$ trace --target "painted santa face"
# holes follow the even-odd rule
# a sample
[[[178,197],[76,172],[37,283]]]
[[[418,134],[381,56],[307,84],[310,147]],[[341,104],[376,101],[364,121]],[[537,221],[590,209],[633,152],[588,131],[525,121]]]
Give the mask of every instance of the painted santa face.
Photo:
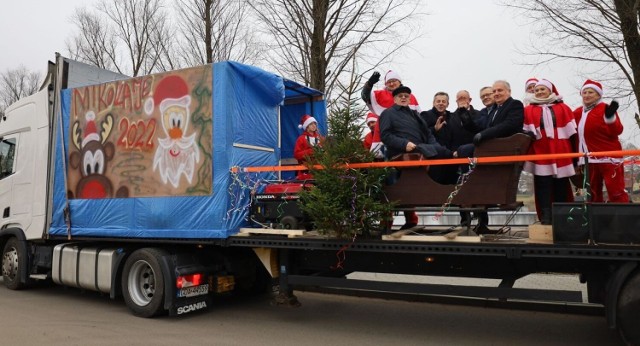
[[[601,96],[592,88],[586,88],[581,92],[583,103],[586,106],[590,106],[594,104],[600,100]]]
[[[190,185],[194,174],[195,164],[199,162],[199,150],[195,140],[195,133],[187,134],[187,129],[189,112],[187,107],[179,105],[173,105],[165,108],[162,117],[162,125],[167,137],[158,139],[159,144],[154,157],[153,170],[157,169],[160,173],[161,179],[164,184],[168,183],[177,188],[180,184],[180,180],[181,174],[185,176]]]
[[[540,99],[544,99],[548,98],[551,94],[551,90],[545,86],[543,85],[539,85],[535,87],[534,92],[536,98]]]
[[[167,135],[172,139],[178,139],[182,137],[186,130],[188,117],[187,108],[175,105],[166,108],[163,114],[163,127]]]
[[[390,79],[386,81],[385,86],[388,89],[386,90],[392,91],[400,87],[401,83],[398,79]]]

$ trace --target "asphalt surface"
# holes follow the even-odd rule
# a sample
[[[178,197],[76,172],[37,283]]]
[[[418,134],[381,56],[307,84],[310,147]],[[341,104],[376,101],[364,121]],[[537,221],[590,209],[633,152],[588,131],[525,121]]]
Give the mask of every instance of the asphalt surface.
[[[208,311],[175,318],[166,316],[153,319],[138,318],[130,314],[122,300],[113,301],[103,295],[55,286],[41,286],[22,291],[11,291],[0,285],[0,345],[263,345],[527,345],[616,345],[620,343],[616,333],[607,329],[604,317],[594,316],[423,303],[340,296],[303,292],[295,292],[303,306],[296,309],[270,305],[269,295],[248,298],[232,297],[217,300]]]

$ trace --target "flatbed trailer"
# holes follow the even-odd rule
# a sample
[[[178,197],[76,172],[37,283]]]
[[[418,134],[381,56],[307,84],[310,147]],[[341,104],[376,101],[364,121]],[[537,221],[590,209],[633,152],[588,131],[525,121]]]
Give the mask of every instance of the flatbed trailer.
[[[535,273],[560,273],[579,274],[581,282],[587,286],[587,303],[603,306],[608,327],[618,329],[626,342],[635,344],[639,335],[637,329],[640,322],[640,247],[627,245],[543,244],[518,241],[501,240],[478,243],[456,242],[428,242],[394,241],[375,239],[337,240],[324,237],[289,237],[255,234],[244,237],[231,237],[221,242],[221,246],[265,249],[269,256],[262,263],[271,263],[273,272],[278,277],[279,291],[277,301],[283,304],[299,304],[293,292],[298,288],[307,287],[345,288],[360,290],[483,298],[495,300],[558,301],[572,297],[556,292],[533,289],[512,288],[516,280]],[[497,287],[478,287],[388,282],[349,279],[347,275],[354,272],[389,273],[400,274],[495,279],[501,280]]]

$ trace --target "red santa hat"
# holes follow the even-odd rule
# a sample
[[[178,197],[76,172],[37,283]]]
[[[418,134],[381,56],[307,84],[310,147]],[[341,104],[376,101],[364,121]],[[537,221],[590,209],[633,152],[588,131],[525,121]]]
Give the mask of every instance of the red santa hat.
[[[369,124],[371,122],[377,122],[378,120],[378,116],[375,114],[371,112],[367,114],[366,122],[364,123]]]
[[[401,84],[402,81],[400,76],[397,72],[390,70],[386,73],[385,78],[385,85],[389,80],[394,79],[398,80]]]
[[[188,108],[191,100],[187,84],[182,77],[175,75],[170,75],[163,78],[157,85],[154,91],[153,99],[147,99],[145,106],[145,112],[149,115],[153,112],[154,106],[159,108],[160,112],[163,113],[169,106],[178,106]]]
[[[559,96],[559,94],[554,84],[548,80],[544,79],[540,79],[535,85],[536,87],[540,85],[542,85],[546,87],[553,93],[557,96]]]
[[[100,137],[97,132],[97,127],[95,123],[95,114],[93,111],[89,111],[85,114],[86,122],[84,137],[82,141],[82,148],[90,141],[99,141]]]
[[[531,78],[529,78],[525,83],[525,93],[527,89],[531,84],[535,84],[534,85],[539,81],[537,78],[533,77]]]
[[[305,131],[309,125],[313,123],[317,123],[316,119],[313,117],[309,115],[305,114],[306,115],[303,115],[300,121],[300,125],[297,126]]]
[[[581,89],[581,92],[585,90],[584,89],[588,88],[592,88],[593,89],[602,97],[603,95],[603,91],[601,83],[589,79],[587,80],[586,80]]]

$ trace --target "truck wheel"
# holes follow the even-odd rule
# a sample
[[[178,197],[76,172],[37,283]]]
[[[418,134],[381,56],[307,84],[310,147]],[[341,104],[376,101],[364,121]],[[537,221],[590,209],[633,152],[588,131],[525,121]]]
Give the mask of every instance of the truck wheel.
[[[26,255],[22,249],[18,241],[14,236],[6,242],[3,252],[2,259],[2,274],[4,285],[11,290],[18,290],[24,288],[25,284],[20,281],[20,270],[23,265],[26,265]]]
[[[160,265],[162,256],[169,255],[163,250],[151,248],[145,248],[136,251],[130,255],[125,264],[123,271],[122,279],[123,297],[127,305],[134,315],[142,317],[152,317],[159,314],[164,311],[163,307],[165,278]]]
[[[637,328],[640,326],[640,271],[636,271],[629,278],[622,287],[618,296],[617,319],[618,330],[622,338],[626,344],[635,345],[640,344],[640,329]]]

